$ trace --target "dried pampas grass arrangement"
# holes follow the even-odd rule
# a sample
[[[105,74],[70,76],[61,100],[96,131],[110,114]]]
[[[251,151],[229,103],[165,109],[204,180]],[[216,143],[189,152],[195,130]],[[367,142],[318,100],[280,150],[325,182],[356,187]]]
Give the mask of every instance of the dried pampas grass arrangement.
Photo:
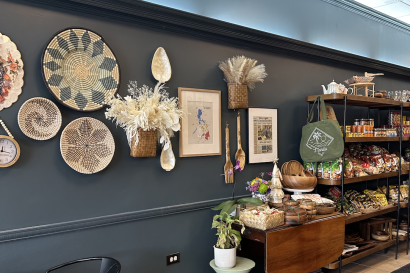
[[[225,76],[225,81],[229,83],[239,84],[243,84],[247,85],[250,90],[254,90],[256,82],[263,82],[267,75],[264,64],[256,65],[257,61],[253,59],[242,56],[235,56],[219,64],[219,67],[223,72]]]
[[[106,118],[113,121],[125,130],[130,147],[139,143],[139,129],[146,131],[156,129],[159,142],[164,145],[163,149],[168,150],[170,143],[170,139],[176,131],[180,131],[180,119],[184,113],[178,108],[178,98],[169,98],[169,94],[164,90],[164,84],[158,83],[154,89],[144,85],[138,89],[136,81],[130,81],[128,88],[129,95],[123,98],[118,95],[108,102],[108,107],[105,114]],[[130,142],[135,136],[135,143]]]

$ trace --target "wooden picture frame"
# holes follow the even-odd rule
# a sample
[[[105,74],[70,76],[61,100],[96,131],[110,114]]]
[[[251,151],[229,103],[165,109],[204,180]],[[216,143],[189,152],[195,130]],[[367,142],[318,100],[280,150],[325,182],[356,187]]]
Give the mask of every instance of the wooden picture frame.
[[[248,139],[249,143],[248,159],[248,163],[260,163],[271,162],[278,157],[277,120],[278,114],[277,109],[259,108],[249,108],[248,111]]]
[[[221,91],[217,90],[212,90],[189,88],[179,87],[178,89],[179,103],[180,107],[184,112],[184,116],[181,121],[181,128],[179,142],[179,157],[185,157],[209,156],[222,155],[221,127]]]

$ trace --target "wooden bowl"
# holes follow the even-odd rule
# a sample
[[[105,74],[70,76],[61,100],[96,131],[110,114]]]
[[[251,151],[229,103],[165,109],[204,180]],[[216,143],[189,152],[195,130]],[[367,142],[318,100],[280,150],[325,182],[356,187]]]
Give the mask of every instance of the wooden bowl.
[[[316,187],[317,183],[317,178],[313,176],[308,176],[304,177],[300,176],[296,176],[282,175],[283,179],[282,184],[284,188],[293,189],[311,189]],[[307,172],[307,173],[311,174],[308,172]]]
[[[374,233],[371,234],[371,235],[373,239],[377,240],[378,241],[386,241],[391,237],[387,234],[388,235],[377,235]]]
[[[335,205],[328,206],[320,205],[318,206],[317,207],[317,214],[322,215],[330,214],[334,212],[336,207]]]
[[[283,204],[286,206],[297,206],[298,204],[298,202],[294,200],[286,200],[288,201],[284,201]]]

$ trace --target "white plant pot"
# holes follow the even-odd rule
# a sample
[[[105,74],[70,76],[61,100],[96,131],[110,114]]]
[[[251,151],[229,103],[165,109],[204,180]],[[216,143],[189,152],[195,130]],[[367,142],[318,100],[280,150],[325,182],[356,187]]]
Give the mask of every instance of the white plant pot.
[[[215,265],[219,268],[231,268],[235,266],[236,264],[236,248],[224,249],[216,248],[214,245],[214,251]]]

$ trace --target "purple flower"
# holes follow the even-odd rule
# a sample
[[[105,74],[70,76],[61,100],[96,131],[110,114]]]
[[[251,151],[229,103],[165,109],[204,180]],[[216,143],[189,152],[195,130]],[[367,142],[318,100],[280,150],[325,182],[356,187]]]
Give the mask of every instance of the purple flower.
[[[268,175],[272,176],[272,172],[268,172]]]
[[[234,174],[233,173],[232,169],[231,171],[230,169],[227,174],[230,175]]]

